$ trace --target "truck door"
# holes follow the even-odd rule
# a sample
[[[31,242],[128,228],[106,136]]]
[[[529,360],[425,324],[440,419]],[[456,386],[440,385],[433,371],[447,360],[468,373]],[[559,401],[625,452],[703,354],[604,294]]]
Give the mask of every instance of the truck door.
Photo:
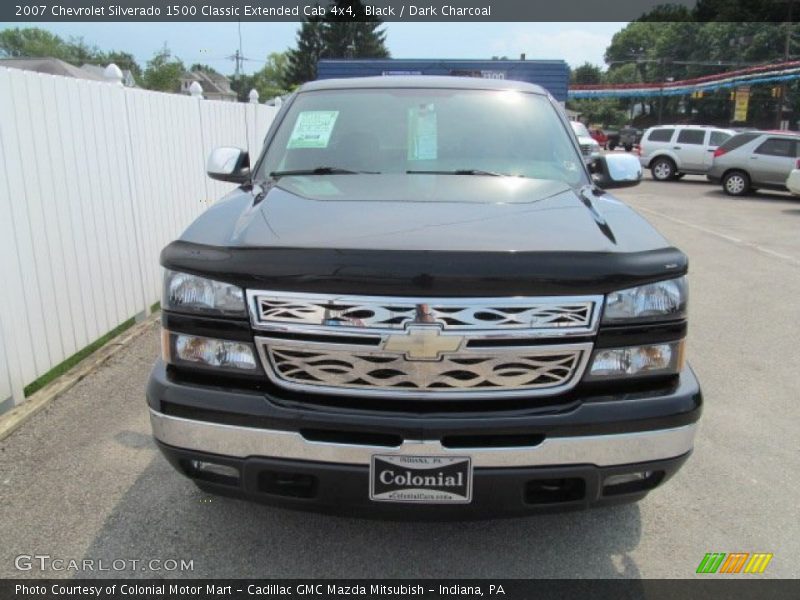
[[[705,145],[707,130],[702,129],[686,128],[679,131],[673,147],[675,154],[679,161],[678,170],[697,171],[704,171]]]

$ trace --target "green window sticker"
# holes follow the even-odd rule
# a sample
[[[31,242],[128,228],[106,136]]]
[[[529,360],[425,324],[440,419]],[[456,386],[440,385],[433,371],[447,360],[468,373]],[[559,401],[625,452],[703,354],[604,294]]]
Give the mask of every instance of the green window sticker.
[[[304,111],[299,114],[287,145],[288,149],[303,148],[327,148],[334,127],[340,111]]]
[[[422,104],[408,109],[408,160],[437,160],[438,151],[437,130],[437,118],[434,104]]]

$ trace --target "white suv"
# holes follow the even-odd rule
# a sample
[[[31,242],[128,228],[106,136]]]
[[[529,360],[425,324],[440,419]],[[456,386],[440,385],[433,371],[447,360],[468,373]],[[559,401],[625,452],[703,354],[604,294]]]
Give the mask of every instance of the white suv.
[[[643,134],[639,149],[640,161],[643,167],[650,169],[653,179],[663,181],[675,179],[687,174],[705,174],[712,165],[714,150],[729,138],[735,134],[734,130],[692,125],[662,125],[650,128]]]

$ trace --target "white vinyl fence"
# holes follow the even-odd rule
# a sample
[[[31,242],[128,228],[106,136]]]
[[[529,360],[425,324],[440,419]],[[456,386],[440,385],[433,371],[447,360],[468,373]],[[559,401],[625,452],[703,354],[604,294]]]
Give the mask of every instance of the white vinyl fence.
[[[0,413],[24,401],[23,389],[54,367],[132,317],[143,318],[160,298],[159,250],[175,238],[212,201],[232,189],[231,185],[213,181],[205,176],[205,160],[212,147],[228,145],[246,148],[256,157],[276,109],[261,104],[209,101],[194,97],[125,88],[119,85],[0,68]]]

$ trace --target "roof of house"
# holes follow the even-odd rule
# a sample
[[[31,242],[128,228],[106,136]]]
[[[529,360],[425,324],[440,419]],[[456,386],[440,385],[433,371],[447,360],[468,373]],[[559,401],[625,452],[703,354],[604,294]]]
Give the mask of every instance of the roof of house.
[[[182,79],[196,81],[201,85],[205,94],[216,94],[234,96],[237,94],[230,89],[230,83],[228,78],[221,74],[198,70],[196,71],[188,71],[183,74]]]
[[[5,67],[32,71],[42,73],[98,81],[106,81],[102,74],[97,75],[91,72],[84,70],[59,59],[53,58],[5,58],[0,60],[0,66]]]

